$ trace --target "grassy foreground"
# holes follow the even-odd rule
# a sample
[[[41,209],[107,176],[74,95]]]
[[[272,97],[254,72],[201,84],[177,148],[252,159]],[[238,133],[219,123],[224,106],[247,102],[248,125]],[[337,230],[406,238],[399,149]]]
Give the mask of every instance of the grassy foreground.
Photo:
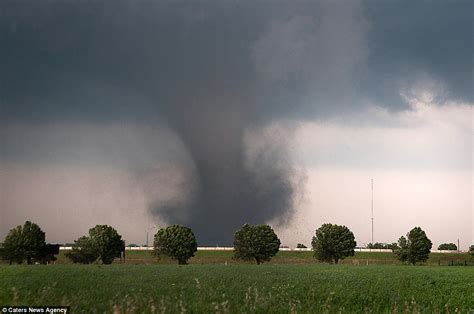
[[[214,312],[231,313],[254,312],[265,313],[284,312],[400,312],[404,311],[441,312],[469,312],[474,310],[474,267],[447,267],[384,265],[361,266],[316,264],[308,265],[197,265],[186,266],[168,265],[103,265],[0,266],[0,305],[69,305],[74,312],[106,312],[125,313],[158,312],[192,312],[205,313]]]

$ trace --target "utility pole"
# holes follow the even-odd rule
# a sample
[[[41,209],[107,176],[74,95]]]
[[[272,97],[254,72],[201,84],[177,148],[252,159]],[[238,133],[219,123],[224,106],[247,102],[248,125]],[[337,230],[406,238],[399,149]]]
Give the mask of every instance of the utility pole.
[[[371,242],[373,246],[374,244],[374,210],[374,206],[373,193],[374,181],[372,177],[371,182],[371,192],[372,196],[371,205]]]
[[[459,244],[459,239],[457,239],[457,243],[458,253],[460,253],[461,252]]]

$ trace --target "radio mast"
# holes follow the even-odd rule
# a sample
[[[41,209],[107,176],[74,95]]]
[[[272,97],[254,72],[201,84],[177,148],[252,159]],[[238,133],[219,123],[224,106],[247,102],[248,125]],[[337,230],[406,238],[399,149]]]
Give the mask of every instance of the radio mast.
[[[374,215],[373,217],[374,211],[374,206],[373,193],[374,181],[372,177],[371,182],[371,196],[372,194],[371,201],[371,240],[372,246],[374,243]]]

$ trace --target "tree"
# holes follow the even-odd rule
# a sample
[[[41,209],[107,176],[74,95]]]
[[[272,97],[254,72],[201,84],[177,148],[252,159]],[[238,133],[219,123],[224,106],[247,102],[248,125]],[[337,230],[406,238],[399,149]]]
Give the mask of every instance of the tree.
[[[197,242],[194,234],[190,228],[179,225],[172,225],[165,228],[160,228],[154,237],[154,249],[155,255],[159,256],[164,255],[178,261],[178,264],[183,265],[187,264],[188,259],[194,256],[194,254],[197,250]]]
[[[392,249],[393,253],[397,256],[399,260],[403,261],[407,261],[408,259],[407,239],[403,236],[401,236],[398,241],[398,242]]]
[[[8,260],[11,262],[21,263],[26,260],[28,264],[32,264],[35,261],[41,260],[43,250],[46,245],[45,240],[45,234],[38,225],[29,221],[26,221],[23,226],[20,225],[10,231],[5,238],[3,252],[3,259]]]
[[[124,250],[124,243],[121,237],[113,227],[106,225],[97,225],[89,230],[89,236],[84,236],[75,241],[75,244],[71,252],[67,254],[67,257],[71,259],[74,263],[91,263],[99,259],[101,260],[103,264],[111,264],[116,257],[120,257],[120,255]]]
[[[443,243],[438,246],[438,250],[447,250],[456,251],[457,249],[457,248],[456,244],[452,243]]]
[[[103,264],[111,264],[116,257],[120,257],[125,248],[123,239],[114,228],[110,226],[106,225],[96,225],[95,227],[89,230],[89,235],[93,244],[93,246],[97,251],[100,260],[102,260]]]
[[[58,259],[54,256],[58,254],[59,254],[60,249],[60,245],[58,244],[46,244],[43,248],[43,249],[40,253],[37,259],[40,263],[45,264],[56,261]]]
[[[374,243],[368,243],[367,246],[368,249],[393,249],[393,248],[396,243],[388,244],[390,243],[381,243],[378,242]]]
[[[296,247],[299,248],[307,248],[304,244],[300,243],[298,243]]]
[[[387,249],[389,249],[393,251],[397,246],[397,243],[392,243],[388,245]]]
[[[234,259],[250,260],[254,259],[258,265],[266,261],[270,261],[273,256],[278,253],[281,242],[278,237],[270,226],[265,224],[255,225],[244,224],[241,228],[236,231],[234,235]]]
[[[469,249],[469,254],[472,256],[474,256],[474,245],[471,245]]]
[[[316,233],[312,240],[312,246],[314,253],[314,257],[323,262],[326,262],[338,264],[338,262],[346,257],[354,255],[354,250],[356,246],[356,243],[354,235],[347,227],[328,223],[326,223],[316,230]]]
[[[406,238],[403,236],[399,239],[397,247],[393,249],[393,251],[400,261],[404,262],[408,262],[414,265],[418,262],[425,262],[428,258],[432,247],[432,243],[426,235],[426,233],[419,227],[415,227],[408,233]]]
[[[20,225],[13,229],[11,229],[7,235],[3,244],[2,259],[9,260],[10,264],[14,262],[19,264],[23,263],[24,259],[24,254],[22,246],[22,226]]]
[[[75,243],[72,246],[72,250],[66,253],[65,256],[70,259],[74,263],[90,264],[94,262],[98,259],[99,255],[97,251],[93,246],[93,244],[90,238],[86,236],[83,236],[73,242]]]

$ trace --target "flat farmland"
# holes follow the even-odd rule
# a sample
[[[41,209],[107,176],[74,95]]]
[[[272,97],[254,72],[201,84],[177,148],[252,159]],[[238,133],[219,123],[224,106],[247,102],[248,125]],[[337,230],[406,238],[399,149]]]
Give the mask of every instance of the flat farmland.
[[[0,305],[37,305],[42,304],[71,306],[73,312],[95,313],[102,312],[127,313],[182,312],[256,313],[335,312],[453,312],[460,311],[465,313],[474,310],[474,267],[411,266],[395,265],[372,265],[366,266],[313,264],[292,265],[276,264],[252,265],[248,264],[166,265],[128,265],[114,264],[109,266],[99,265],[6,265],[0,266]]]
[[[345,259],[341,261],[342,264],[355,265],[377,265],[394,264],[401,265],[392,252],[356,252],[354,256]],[[249,264],[254,262],[249,262],[235,261],[232,257],[234,252],[230,251],[197,251],[194,257],[189,260],[189,264]],[[439,265],[443,266],[452,265],[469,265],[474,266],[474,258],[466,253],[432,253],[425,265],[430,265],[434,266]],[[313,253],[309,251],[281,251],[271,260],[270,264],[313,264],[318,262],[313,257]],[[175,264],[176,262],[166,258],[158,259],[152,255],[152,251],[140,251],[127,250],[125,264]],[[61,251],[57,263],[62,264],[71,263],[64,255],[66,251]],[[121,263],[118,259],[114,263]]]

